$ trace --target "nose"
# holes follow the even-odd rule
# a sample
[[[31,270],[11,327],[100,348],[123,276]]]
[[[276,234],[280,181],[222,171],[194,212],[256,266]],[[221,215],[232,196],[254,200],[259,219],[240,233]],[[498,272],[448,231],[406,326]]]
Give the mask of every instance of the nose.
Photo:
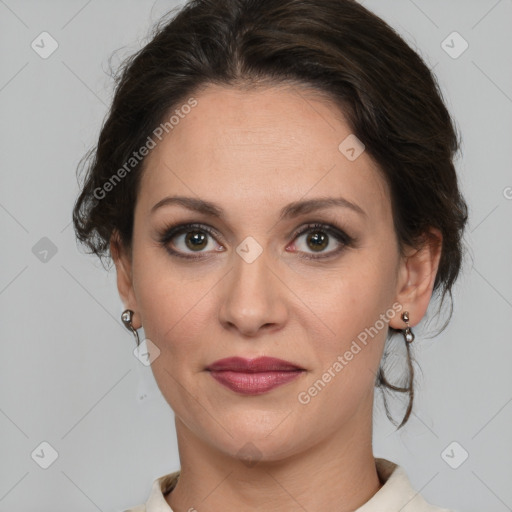
[[[227,278],[223,291],[222,304],[219,312],[221,324],[228,330],[236,331],[246,337],[255,337],[261,332],[269,333],[279,330],[284,326],[288,315],[286,300],[287,289],[276,265],[271,265],[264,250],[255,260],[249,263],[237,254],[234,257],[234,267]]]

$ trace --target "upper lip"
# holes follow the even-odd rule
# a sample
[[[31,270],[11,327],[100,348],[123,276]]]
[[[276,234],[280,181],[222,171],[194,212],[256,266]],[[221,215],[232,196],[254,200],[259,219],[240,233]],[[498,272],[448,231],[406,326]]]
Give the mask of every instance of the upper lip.
[[[293,363],[284,360],[271,357],[260,357],[253,359],[247,359],[239,357],[231,357],[227,358],[221,359],[206,367],[207,370],[219,371],[226,370],[249,373],[276,371],[289,371],[304,370],[303,368]]]

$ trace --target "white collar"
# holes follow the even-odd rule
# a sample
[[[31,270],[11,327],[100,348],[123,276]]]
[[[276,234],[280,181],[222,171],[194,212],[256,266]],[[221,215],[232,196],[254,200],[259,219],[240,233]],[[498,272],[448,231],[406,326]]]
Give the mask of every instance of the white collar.
[[[354,512],[451,512],[447,509],[439,508],[430,504],[413,488],[407,475],[401,466],[382,458],[375,458],[377,472],[382,486],[373,497]],[[124,512],[173,512],[163,496],[175,487],[179,474],[179,470],[162,476],[154,480],[149,497],[146,504],[130,509]]]

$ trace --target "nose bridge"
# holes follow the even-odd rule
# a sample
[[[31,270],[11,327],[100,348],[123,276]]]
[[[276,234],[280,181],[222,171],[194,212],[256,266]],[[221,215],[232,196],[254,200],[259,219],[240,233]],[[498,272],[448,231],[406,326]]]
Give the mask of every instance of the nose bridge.
[[[270,256],[268,247],[264,249],[253,237],[248,237],[242,241],[236,249],[236,256],[234,256],[235,273],[234,278],[235,284],[237,283],[250,287],[254,291],[265,290],[270,272],[269,266],[270,262]]]
[[[279,281],[274,275],[271,253],[268,249],[264,249],[253,237],[247,237],[236,249],[233,260],[234,267],[230,277],[221,311],[222,321],[232,324],[245,333],[254,333],[261,327],[268,324],[279,324],[284,320],[285,308],[279,288]]]

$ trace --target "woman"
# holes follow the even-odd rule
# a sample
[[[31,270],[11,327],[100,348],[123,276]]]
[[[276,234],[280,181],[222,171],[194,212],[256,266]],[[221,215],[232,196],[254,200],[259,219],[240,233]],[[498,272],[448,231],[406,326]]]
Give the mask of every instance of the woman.
[[[462,234],[467,218],[466,204],[460,193],[453,161],[459,141],[435,80],[425,63],[385,22],[352,0],[196,0],[185,5],[123,69],[109,115],[104,125],[73,214],[77,237],[101,258],[111,256],[116,266],[118,289],[125,308],[121,319],[140,345],[137,331],[143,326],[146,337],[138,349],[150,363],[159,388],[175,414],[181,470],[155,480],[147,503],[130,511],[322,510],[419,512],[444,510],[428,503],[413,488],[402,467],[372,454],[372,415],[375,386],[408,394],[408,406],[399,428],[407,422],[413,405],[412,328],[422,320],[433,295],[449,296],[462,264]],[[387,339],[402,335],[407,355],[407,383],[390,382],[380,365]]]

